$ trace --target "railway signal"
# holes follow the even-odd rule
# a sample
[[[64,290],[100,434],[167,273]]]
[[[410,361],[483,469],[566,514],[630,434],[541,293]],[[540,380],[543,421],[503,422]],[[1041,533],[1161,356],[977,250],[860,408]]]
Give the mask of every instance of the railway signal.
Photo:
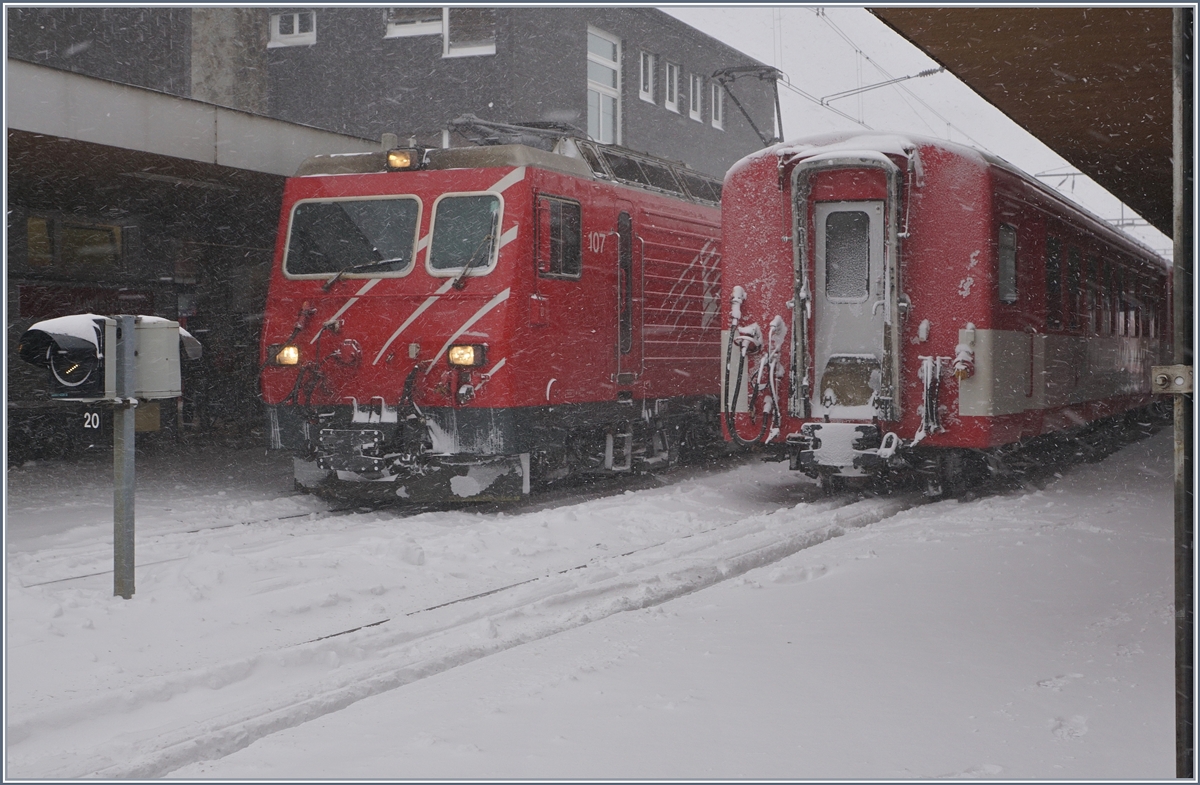
[[[64,401],[111,402],[114,406],[114,595],[129,599],[134,592],[134,559],[135,411],[138,401],[181,396],[179,360],[181,343],[189,359],[200,357],[200,343],[173,321],[157,317],[126,315],[107,317],[88,313],[66,316],[34,323],[18,341],[18,355],[26,362],[49,369],[48,391],[51,398]]]

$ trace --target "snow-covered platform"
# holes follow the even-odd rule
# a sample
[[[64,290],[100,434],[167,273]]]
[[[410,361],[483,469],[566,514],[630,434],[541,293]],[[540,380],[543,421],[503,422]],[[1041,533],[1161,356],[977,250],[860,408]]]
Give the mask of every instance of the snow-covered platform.
[[[520,505],[407,514],[394,510],[331,513],[323,502],[291,491],[290,462],[264,452],[208,450],[139,463],[137,593],[128,601],[111,596],[111,465],[102,456],[81,464],[30,464],[8,472],[6,607],[8,777],[378,778],[1169,778],[1174,772],[1171,435],[1163,431],[1096,464],[1076,465],[1041,490],[914,506],[900,499],[827,499],[784,465],[744,461],[684,470],[664,479],[533,500]]]

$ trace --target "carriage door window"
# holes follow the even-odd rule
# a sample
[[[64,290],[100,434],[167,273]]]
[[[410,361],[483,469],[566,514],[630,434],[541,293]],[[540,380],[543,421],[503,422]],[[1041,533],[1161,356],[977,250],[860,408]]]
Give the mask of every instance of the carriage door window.
[[[1016,230],[1013,226],[1002,224],[999,229],[998,257],[999,265],[998,273],[999,295],[1000,302],[1010,304],[1016,302],[1018,298],[1017,287],[1017,253]]]
[[[825,221],[825,285],[827,297],[833,302],[861,302],[867,298],[869,281],[869,219],[867,213],[862,211],[830,212]]]
[[[620,144],[619,123],[620,89],[619,69],[620,65],[620,43],[604,33],[589,29],[587,38],[588,44],[587,65],[588,135],[595,141],[608,144]]]
[[[618,221],[618,288],[619,310],[619,346],[621,354],[628,354],[632,348],[633,282],[632,224],[629,213],[621,212]]]
[[[865,413],[848,411],[845,407],[872,406],[881,388],[881,373],[888,327],[884,310],[869,305],[883,300],[884,261],[885,203],[881,201],[817,202],[813,208],[813,286],[816,294],[811,322],[813,361],[816,375],[812,401],[815,413],[858,417]]]
[[[1046,245],[1045,276],[1047,308],[1047,327],[1057,329],[1063,326],[1062,312],[1061,245],[1057,238],[1048,238]]]

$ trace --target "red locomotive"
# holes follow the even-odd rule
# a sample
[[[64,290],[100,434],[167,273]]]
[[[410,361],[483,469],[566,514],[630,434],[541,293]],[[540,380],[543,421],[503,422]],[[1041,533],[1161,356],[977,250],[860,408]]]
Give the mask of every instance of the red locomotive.
[[[620,472],[670,464],[687,445],[719,440],[719,182],[673,162],[529,128],[531,144],[498,144],[447,149],[412,148],[312,158],[287,182],[262,334],[262,390],[274,447],[295,450],[297,483],[332,496],[348,489],[395,498],[450,500],[512,498],[538,483],[580,472]]]
[[[736,163],[724,180],[722,280],[730,307],[722,318],[727,350],[723,381],[723,422],[731,439],[776,445],[794,468],[828,483],[910,467],[928,475],[930,495],[940,494],[946,484],[966,485],[1015,449],[1049,434],[1065,432],[1151,404],[1150,366],[1169,360],[1170,308],[1166,263],[1155,254],[996,157],[943,141],[876,134],[827,134],[775,146]]]

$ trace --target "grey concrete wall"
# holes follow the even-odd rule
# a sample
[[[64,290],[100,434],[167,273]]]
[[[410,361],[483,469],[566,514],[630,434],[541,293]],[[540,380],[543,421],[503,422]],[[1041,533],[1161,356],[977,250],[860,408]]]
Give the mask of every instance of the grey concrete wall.
[[[191,91],[191,8],[113,8],[91,7],[61,8],[10,8],[6,9],[8,28],[7,57],[186,97]]]
[[[267,51],[269,10],[261,8],[194,8],[191,14],[191,75],[190,98],[257,114],[266,114],[268,109],[267,94],[268,90]]]

